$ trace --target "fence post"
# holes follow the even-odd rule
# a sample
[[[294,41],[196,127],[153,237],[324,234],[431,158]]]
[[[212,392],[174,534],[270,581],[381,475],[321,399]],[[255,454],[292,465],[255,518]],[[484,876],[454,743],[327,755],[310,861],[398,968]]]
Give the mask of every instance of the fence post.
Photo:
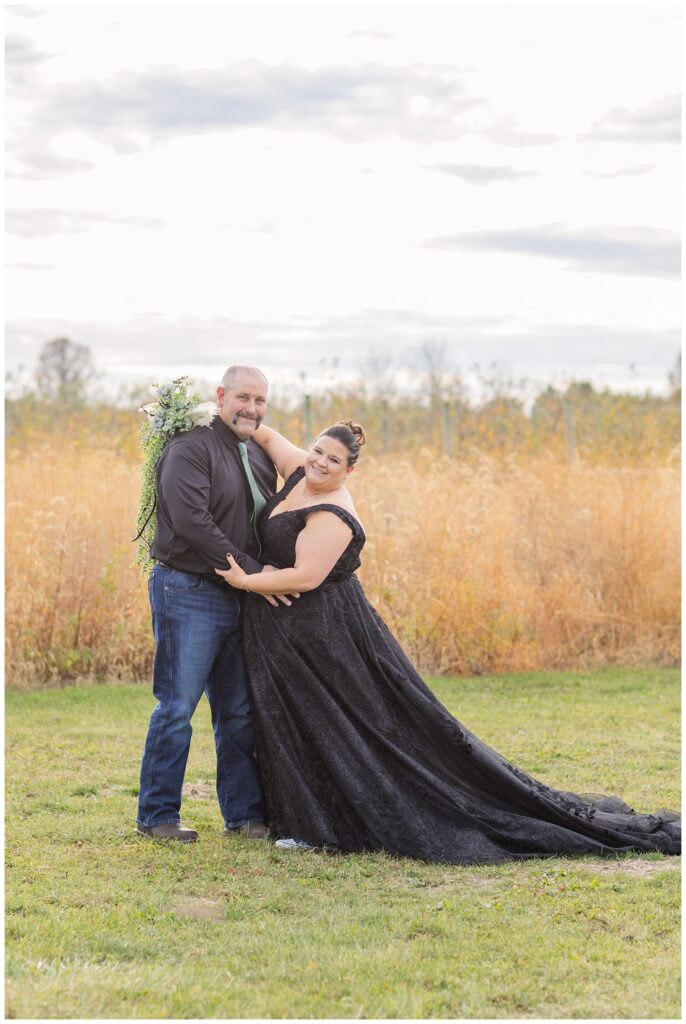
[[[567,444],[568,462],[573,463],[576,458],[576,443],[574,425],[571,408],[566,398],[561,397],[561,401],[563,408],[565,418],[566,438]]]
[[[389,427],[389,417],[388,402],[385,398],[382,403],[382,451],[384,454],[388,452],[389,448],[389,436],[390,432]]]
[[[450,413],[450,404],[447,400],[443,402],[443,441],[445,454],[450,457],[452,453],[451,418]]]
[[[311,398],[309,394],[304,394],[304,425],[305,435],[304,444],[308,448],[312,440],[312,425],[311,402]]]

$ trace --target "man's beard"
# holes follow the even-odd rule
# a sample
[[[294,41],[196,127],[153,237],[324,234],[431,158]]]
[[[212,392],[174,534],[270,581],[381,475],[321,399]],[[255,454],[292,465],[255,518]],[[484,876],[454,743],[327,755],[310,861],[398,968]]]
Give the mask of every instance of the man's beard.
[[[246,416],[245,414],[235,413],[232,419],[232,425],[236,426],[241,419],[245,420],[249,420],[255,424],[255,430],[258,429],[262,421],[262,417],[257,416],[253,417]]]

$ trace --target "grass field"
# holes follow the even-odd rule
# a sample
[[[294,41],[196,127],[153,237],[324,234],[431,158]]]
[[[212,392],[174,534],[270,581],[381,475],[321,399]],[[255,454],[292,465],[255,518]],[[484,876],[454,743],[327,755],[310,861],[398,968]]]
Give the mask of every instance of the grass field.
[[[7,694],[7,1018],[521,1018],[674,1018],[679,1016],[679,860],[658,855],[610,859],[552,859],[477,868],[436,865],[378,855],[340,857],[322,853],[292,854],[241,838],[225,841],[213,789],[213,752],[207,704],[198,709],[187,779],[183,819],[199,829],[200,843],[188,847],[149,842],[133,833],[139,761],[152,700],[148,687],[122,684]],[[567,673],[433,680],[431,684],[453,713],[487,742],[544,781],[564,788],[618,793],[642,811],[678,806],[679,685],[675,670],[612,669],[593,674]]]

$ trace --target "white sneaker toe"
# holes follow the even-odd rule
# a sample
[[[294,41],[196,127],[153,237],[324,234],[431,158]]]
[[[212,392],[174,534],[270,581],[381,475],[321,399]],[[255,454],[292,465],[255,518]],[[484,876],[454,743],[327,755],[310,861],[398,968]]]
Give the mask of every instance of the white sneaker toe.
[[[275,842],[275,847],[286,850],[301,850],[305,851],[314,849],[316,848],[305,841],[293,838],[286,838],[284,839],[280,839]]]

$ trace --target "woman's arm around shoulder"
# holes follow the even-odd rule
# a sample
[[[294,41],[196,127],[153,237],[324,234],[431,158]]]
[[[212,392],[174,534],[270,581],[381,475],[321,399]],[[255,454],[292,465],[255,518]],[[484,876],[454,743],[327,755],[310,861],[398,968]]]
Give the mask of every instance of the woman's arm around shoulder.
[[[260,445],[276,467],[277,471],[284,481],[298,468],[304,465],[306,451],[297,447],[275,430],[262,424],[252,435],[253,439]]]

